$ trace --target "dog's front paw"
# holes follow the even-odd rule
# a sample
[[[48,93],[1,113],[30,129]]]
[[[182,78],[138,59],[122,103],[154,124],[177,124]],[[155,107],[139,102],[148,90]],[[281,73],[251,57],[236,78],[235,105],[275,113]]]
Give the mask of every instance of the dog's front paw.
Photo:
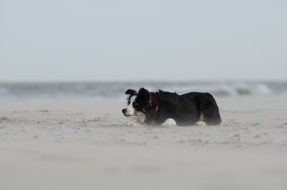
[[[140,123],[133,121],[135,122],[131,122],[127,123],[127,125],[125,126],[130,127],[140,127],[144,125]]]
[[[162,122],[161,126],[166,127],[173,127],[177,126],[176,121],[174,119],[170,118],[168,119],[163,123]]]

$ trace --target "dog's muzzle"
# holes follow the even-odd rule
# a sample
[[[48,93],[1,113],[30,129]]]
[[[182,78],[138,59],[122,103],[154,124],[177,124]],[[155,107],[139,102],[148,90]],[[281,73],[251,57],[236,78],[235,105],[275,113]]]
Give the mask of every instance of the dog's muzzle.
[[[123,115],[127,117],[131,116],[135,116],[135,115],[134,111],[127,108],[123,109],[122,110]]]
[[[124,116],[128,116],[127,113],[127,109],[125,108],[126,109],[122,109],[122,112]]]

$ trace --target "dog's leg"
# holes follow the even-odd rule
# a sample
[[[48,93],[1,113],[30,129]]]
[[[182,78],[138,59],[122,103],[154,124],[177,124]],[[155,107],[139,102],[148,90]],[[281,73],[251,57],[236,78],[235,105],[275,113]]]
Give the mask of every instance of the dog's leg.
[[[144,113],[140,112],[137,112],[136,115],[137,115],[137,119],[136,119],[138,123],[144,124],[145,118],[146,118]]]
[[[204,121],[205,117],[204,119],[204,115],[202,112],[199,117],[199,120],[194,124],[197,126],[202,127],[207,125],[208,124]]]
[[[174,119],[170,118],[169,117],[166,121],[161,124],[161,126],[166,127],[172,127],[177,126],[176,121]]]

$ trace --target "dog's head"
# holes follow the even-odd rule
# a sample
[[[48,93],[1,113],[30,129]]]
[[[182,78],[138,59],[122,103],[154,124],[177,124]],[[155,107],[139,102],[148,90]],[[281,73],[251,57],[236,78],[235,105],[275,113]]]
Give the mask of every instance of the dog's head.
[[[143,88],[141,88],[138,92],[135,90],[129,89],[125,92],[128,96],[127,101],[127,108],[123,108],[122,112],[126,117],[135,116],[140,117],[145,116],[145,115],[150,108],[151,106],[151,93],[147,90]]]

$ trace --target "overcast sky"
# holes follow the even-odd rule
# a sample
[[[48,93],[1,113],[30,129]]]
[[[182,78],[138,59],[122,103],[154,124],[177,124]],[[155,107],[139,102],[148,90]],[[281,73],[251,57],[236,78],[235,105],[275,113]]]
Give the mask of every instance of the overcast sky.
[[[287,0],[282,0],[223,0],[176,0],[172,1],[164,0],[42,0],[0,0],[0,81],[39,80],[159,80],[175,80],[270,79],[287,80]]]

